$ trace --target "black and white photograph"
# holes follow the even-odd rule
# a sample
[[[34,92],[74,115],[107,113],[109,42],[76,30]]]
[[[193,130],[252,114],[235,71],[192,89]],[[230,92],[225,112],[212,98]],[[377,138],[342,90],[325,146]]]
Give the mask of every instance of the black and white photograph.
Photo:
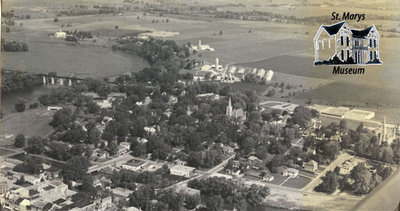
[[[1,20],[0,171],[0,211],[267,211],[283,210],[316,211],[349,210],[396,211],[400,208],[400,0],[333,1],[321,0],[1,0]]]

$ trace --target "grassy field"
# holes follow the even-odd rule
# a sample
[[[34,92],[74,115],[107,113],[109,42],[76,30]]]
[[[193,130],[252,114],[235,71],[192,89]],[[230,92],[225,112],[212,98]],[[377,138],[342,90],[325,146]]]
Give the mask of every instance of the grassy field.
[[[27,110],[24,112],[11,114],[7,116],[0,120],[1,127],[0,128],[0,145],[4,146],[5,145],[10,145],[14,143],[15,137],[19,134],[23,134],[28,137],[35,136],[40,136],[42,137],[54,130],[49,124],[55,111],[47,111],[46,108],[41,108],[39,109]]]
[[[300,176],[294,179],[290,179],[283,184],[283,186],[284,186],[300,189],[307,185],[311,180],[311,179],[304,177]]]
[[[399,90],[372,86],[357,84],[352,84],[341,82],[336,82],[329,84],[296,96],[296,98],[312,98],[314,103],[321,104],[325,104],[337,106],[342,105],[362,106],[378,108],[384,106],[400,106],[400,94]]]

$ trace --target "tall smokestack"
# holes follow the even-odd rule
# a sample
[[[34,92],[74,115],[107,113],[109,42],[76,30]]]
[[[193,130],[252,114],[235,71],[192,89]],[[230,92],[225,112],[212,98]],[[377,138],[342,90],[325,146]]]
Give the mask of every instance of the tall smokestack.
[[[216,64],[215,69],[218,70],[219,68],[219,58],[216,58],[215,62]]]
[[[200,48],[201,44],[201,40],[199,40],[199,44],[198,44]]]

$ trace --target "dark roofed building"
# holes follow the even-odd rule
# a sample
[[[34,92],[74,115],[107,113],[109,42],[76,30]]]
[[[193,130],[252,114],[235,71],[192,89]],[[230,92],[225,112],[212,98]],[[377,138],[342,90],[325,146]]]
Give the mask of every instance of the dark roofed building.
[[[326,31],[327,31],[329,35],[333,35],[337,34],[339,30],[345,23],[344,21],[342,22],[340,22],[332,25],[326,26],[322,26],[325,30]]]
[[[356,30],[352,29],[352,31],[351,29],[353,37],[358,38],[363,38],[367,37],[369,33],[373,27],[374,26],[371,26],[363,30]]]

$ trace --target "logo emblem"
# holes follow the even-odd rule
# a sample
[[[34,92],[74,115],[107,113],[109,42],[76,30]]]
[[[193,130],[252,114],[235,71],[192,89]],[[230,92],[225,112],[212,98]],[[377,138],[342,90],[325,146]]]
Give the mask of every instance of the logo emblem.
[[[314,38],[314,48],[315,52],[314,57],[314,65],[381,65],[382,63],[379,52],[379,40],[380,36],[375,26],[373,25],[367,28],[361,30],[355,29],[351,29],[346,22],[342,21],[332,25],[321,25]]]

